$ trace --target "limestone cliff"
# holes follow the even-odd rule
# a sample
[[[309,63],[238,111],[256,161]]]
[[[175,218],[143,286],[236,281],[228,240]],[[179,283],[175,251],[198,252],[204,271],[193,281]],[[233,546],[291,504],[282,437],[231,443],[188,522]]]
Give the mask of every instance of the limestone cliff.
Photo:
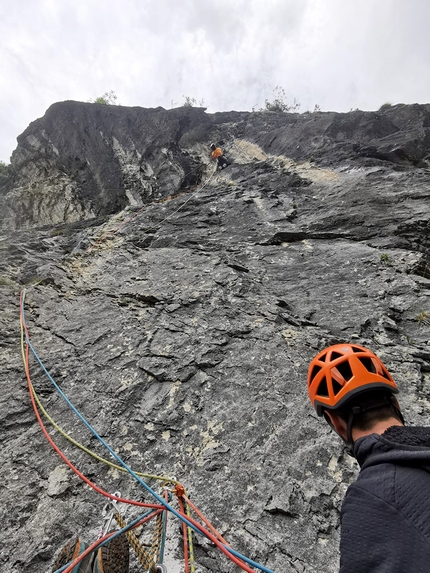
[[[350,339],[373,348],[387,365],[401,389],[400,400],[408,422],[427,425],[430,384],[430,333],[429,200],[430,106],[392,106],[378,112],[288,114],[235,112],[208,114],[203,109],[149,110],[67,102],[54,105],[19,137],[8,178],[0,183],[1,257],[0,283],[2,368],[1,423],[3,496],[1,570],[9,573],[50,571],[55,554],[72,532],[79,532],[90,542],[98,533],[104,501],[67,470],[41,434],[30,404],[19,348],[19,291],[26,287],[26,316],[32,343],[51,375],[107,442],[137,471],[174,475],[234,548],[277,573],[338,571],[339,505],[357,468],[328,428],[312,411],[306,393],[306,370],[311,356],[328,344]],[[31,360],[32,381],[47,411],[74,438],[103,455],[92,437],[61,400],[36,362]],[[148,498],[133,481],[82,453],[53,431],[56,440],[85,474],[109,491],[120,490],[124,496]],[[194,541],[198,572],[227,572],[237,569],[209,543],[197,535]],[[172,524],[166,561],[169,573],[182,571],[180,534]],[[221,142],[232,165],[218,174],[209,159],[209,143]],[[138,515],[127,509],[127,520]],[[131,571],[141,570],[134,560]]]

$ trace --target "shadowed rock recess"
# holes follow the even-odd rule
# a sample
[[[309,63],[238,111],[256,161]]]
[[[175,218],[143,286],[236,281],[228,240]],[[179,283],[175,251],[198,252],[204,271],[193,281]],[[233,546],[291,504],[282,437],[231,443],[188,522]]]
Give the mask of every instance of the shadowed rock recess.
[[[80,481],[51,448],[39,428],[30,403],[20,351],[19,291],[27,288],[25,311],[32,344],[52,377],[107,442],[134,470],[177,477],[185,486],[190,497],[235,549],[277,573],[338,571],[339,508],[346,489],[358,467],[309,405],[306,387],[307,364],[314,354],[328,344],[351,341],[371,347],[387,365],[401,389],[400,399],[408,423],[428,425],[430,381],[430,105],[388,106],[378,112],[288,114],[239,112],[208,114],[202,108],[149,109],[66,102],[55,104],[20,136],[10,166],[0,180],[1,430],[2,533],[1,572],[49,572],[60,548],[75,532],[91,543],[102,526],[104,499]],[[59,396],[33,357],[29,360],[33,384],[50,416],[75,439],[101,455],[110,458]],[[136,482],[83,453],[50,428],[55,440],[85,475],[105,489],[130,498],[153,501]],[[209,542],[195,535],[194,550],[198,572],[229,573],[238,569]],[[165,560],[170,573],[183,572],[181,535],[175,519],[170,520]],[[210,142],[220,143],[232,165],[216,174],[209,157]],[[137,510],[124,508],[126,521],[139,515]],[[133,556],[130,571],[142,571]]]

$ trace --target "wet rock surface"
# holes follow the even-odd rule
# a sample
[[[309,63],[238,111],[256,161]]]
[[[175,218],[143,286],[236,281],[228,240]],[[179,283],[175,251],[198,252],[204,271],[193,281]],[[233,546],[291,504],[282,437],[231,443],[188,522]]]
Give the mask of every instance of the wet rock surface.
[[[235,549],[278,573],[338,570],[339,510],[343,496],[358,468],[328,427],[311,411],[306,392],[307,363],[324,345],[349,340],[372,347],[389,368],[401,390],[400,400],[408,423],[428,425],[430,379],[429,169],[426,165],[426,106],[395,106],[378,115],[369,113],[292,115],[235,113],[208,115],[201,110],[189,110],[192,125],[182,141],[203,178],[200,185],[183,188],[166,166],[160,194],[185,193],[156,205],[141,185],[138,205],[118,194],[118,202],[75,181],[77,193],[90,197],[94,210],[85,206],[75,221],[38,219],[17,207],[13,220],[24,228],[3,230],[0,237],[1,371],[2,509],[3,539],[0,570],[12,573],[49,571],[62,545],[76,532],[92,542],[102,525],[104,500],[65,467],[39,430],[30,402],[20,351],[19,292],[26,288],[25,314],[33,346],[53,378],[104,439],[136,470],[177,477],[186,487],[190,497]],[[58,395],[34,358],[30,360],[32,382],[46,411],[72,437],[100,455],[109,457]],[[80,470],[104,489],[141,500],[150,498],[137,483],[79,450],[50,427],[50,433]],[[195,536],[195,555],[199,572],[231,572],[237,569],[208,542]],[[205,154],[210,142],[224,138],[231,167],[215,175]],[[182,547],[178,527],[171,522],[166,560],[169,572],[181,572]],[[13,167],[23,197],[28,192],[28,166],[37,162],[19,146]],[[145,110],[147,114],[165,114],[163,146],[174,147],[178,123],[169,124],[170,111]],[[393,146],[408,153],[407,161],[393,161]],[[368,146],[388,152],[384,158],[369,155]],[[134,509],[125,510],[127,521],[139,515]],[[123,120],[118,107],[112,130]],[[85,154],[77,143],[69,155]],[[147,149],[159,134],[155,126]],[[133,557],[131,571],[141,570]],[[2,200],[18,190],[11,186]],[[99,173],[108,169],[100,158]],[[318,136],[315,125],[327,126]]]

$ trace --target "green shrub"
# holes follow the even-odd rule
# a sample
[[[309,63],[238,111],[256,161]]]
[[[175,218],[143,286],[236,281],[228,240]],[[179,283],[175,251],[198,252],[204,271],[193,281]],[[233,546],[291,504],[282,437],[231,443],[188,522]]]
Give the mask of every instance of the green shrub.
[[[193,107],[197,104],[197,100],[196,99],[189,96],[187,96],[183,95],[184,99],[184,102],[182,103],[182,107]],[[201,99],[198,103],[199,108],[204,106],[204,99]],[[173,99],[172,102],[173,104]]]
[[[89,103],[95,103],[107,105],[117,105],[116,100],[117,100],[117,96],[113,90],[109,91],[111,92],[105,92],[102,96],[96,97],[98,98],[88,100]]]
[[[276,86],[273,91],[274,91],[275,97],[273,101],[266,99],[264,107],[259,109],[262,111],[271,111],[280,113],[295,112],[300,109],[300,103],[294,98],[293,103],[288,103],[286,95],[285,89],[280,86]]]

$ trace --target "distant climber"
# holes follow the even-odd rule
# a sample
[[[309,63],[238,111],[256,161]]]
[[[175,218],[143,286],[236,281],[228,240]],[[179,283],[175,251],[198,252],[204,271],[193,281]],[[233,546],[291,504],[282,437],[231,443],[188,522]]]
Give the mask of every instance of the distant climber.
[[[318,415],[324,417],[334,431],[345,441],[361,468],[357,481],[348,488],[341,510],[340,573],[367,573],[422,572],[429,571],[430,555],[430,498],[428,491],[430,484],[430,427],[405,427],[399,404],[394,394],[398,393],[397,385],[384,365],[372,351],[355,344],[337,344],[322,351],[311,362],[308,372],[308,389],[310,400]]]
[[[212,143],[211,146],[212,153],[211,154],[212,159],[217,160],[217,169],[221,170],[229,166],[229,164],[222,151],[221,148]]]

